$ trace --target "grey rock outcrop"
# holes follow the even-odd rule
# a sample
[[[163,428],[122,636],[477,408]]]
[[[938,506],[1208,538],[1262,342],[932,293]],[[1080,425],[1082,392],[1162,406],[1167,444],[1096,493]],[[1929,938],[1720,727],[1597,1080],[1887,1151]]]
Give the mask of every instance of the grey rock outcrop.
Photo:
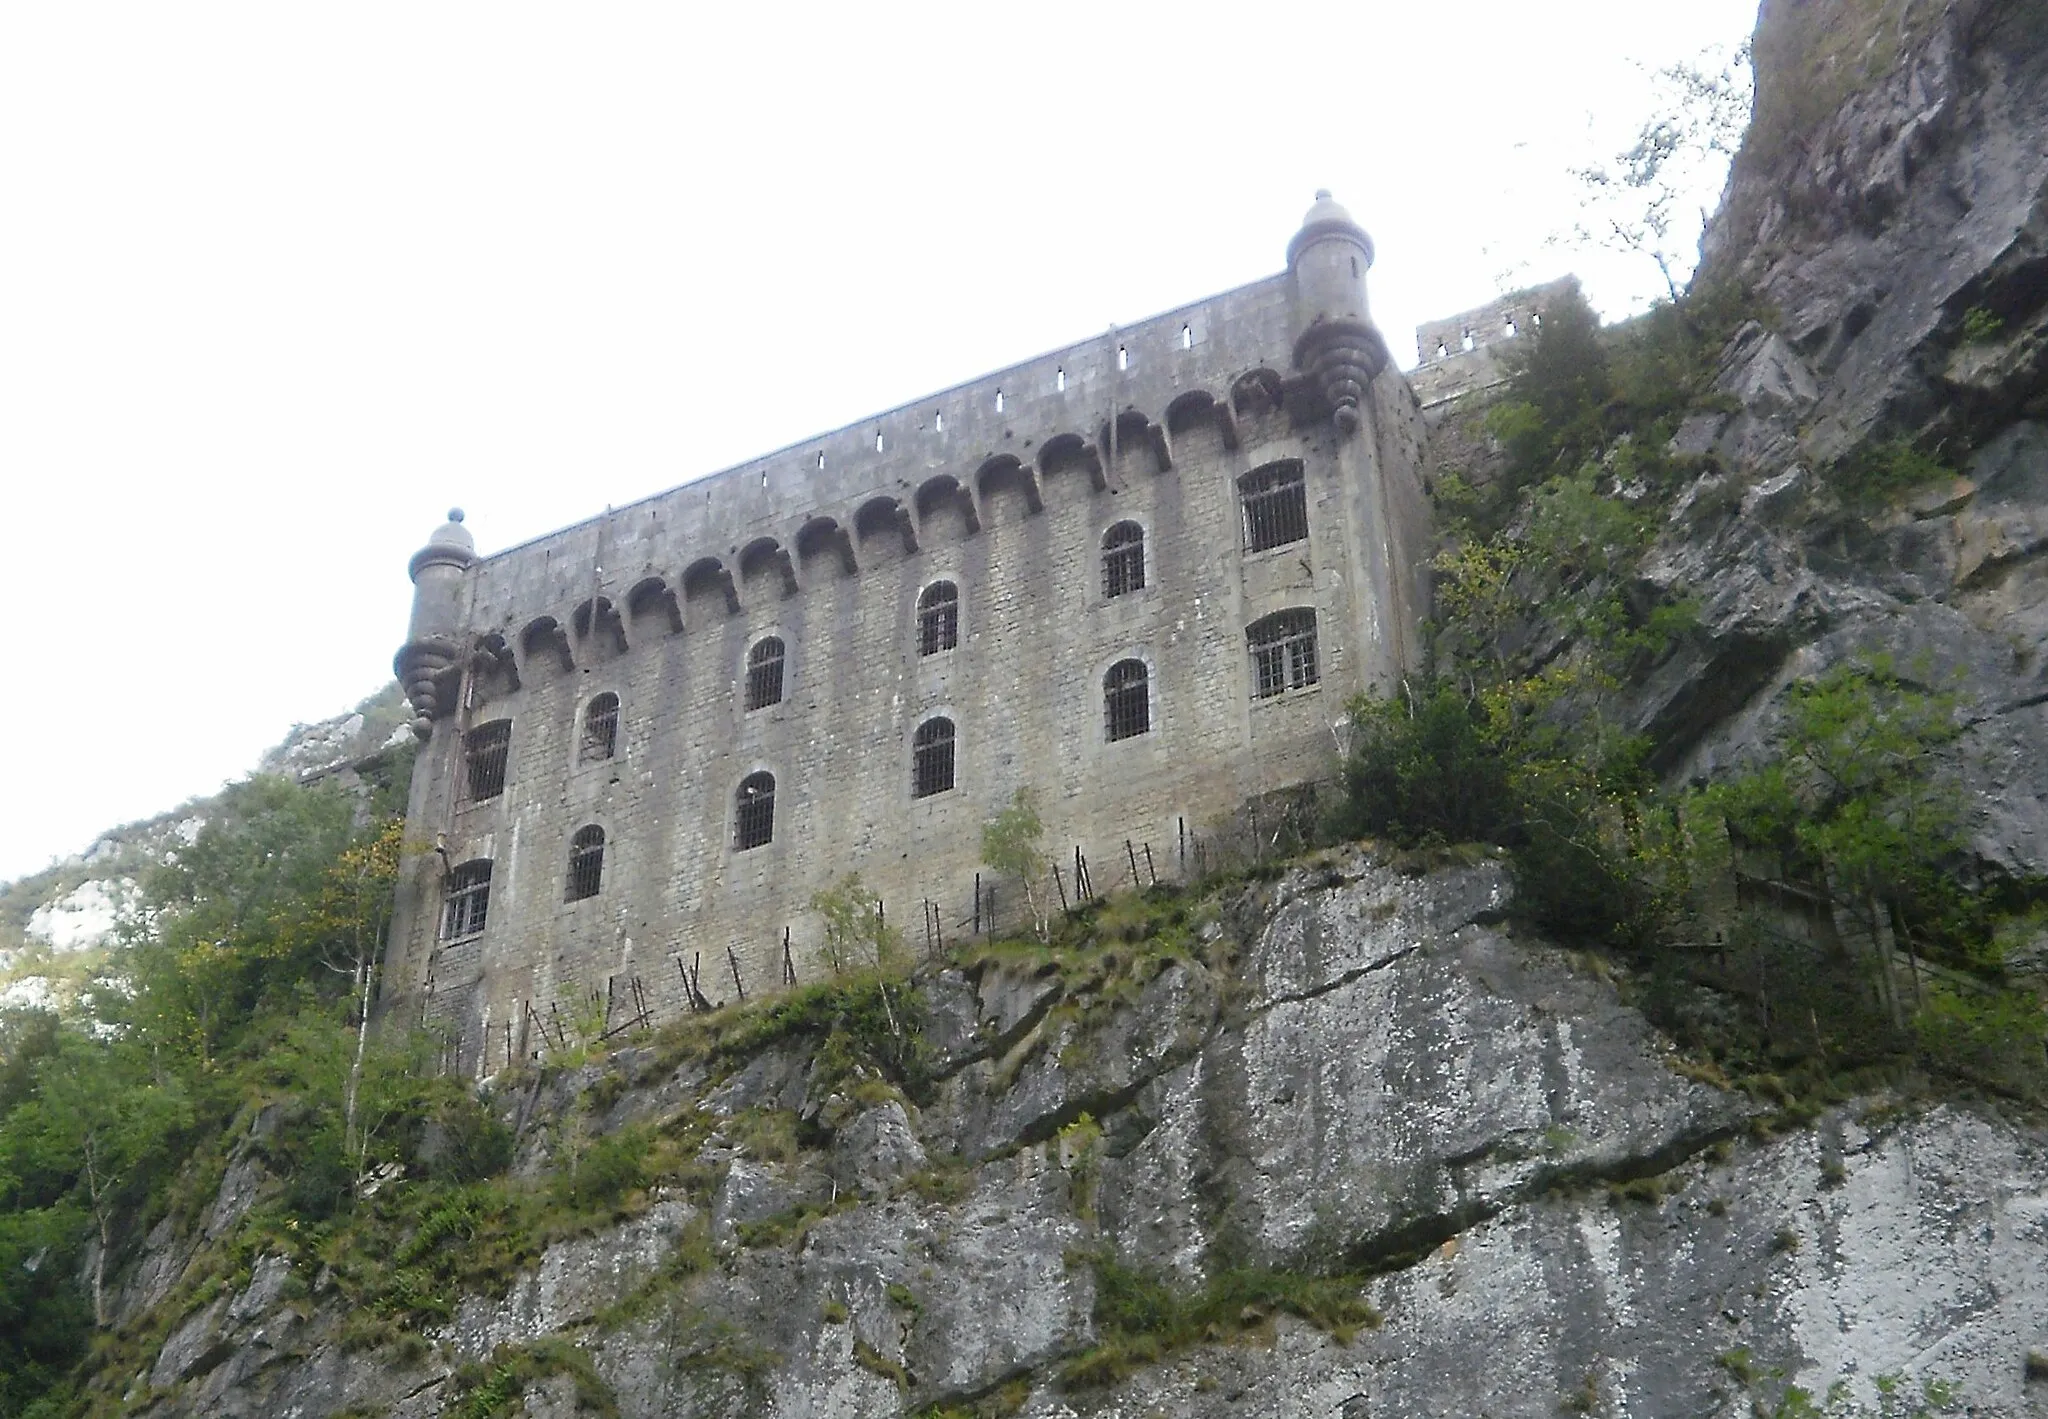
[[[1003,984],[1004,957],[930,978],[934,1036],[981,1042],[952,1056],[923,1106],[822,1107],[798,1144],[751,1154],[741,1123],[764,1106],[806,1110],[815,1055],[787,1038],[713,1082],[643,1050],[563,1076],[527,1119],[707,1120],[719,1179],[699,1202],[658,1196],[625,1220],[553,1244],[499,1294],[463,1297],[449,1323],[412,1350],[350,1351],[339,1298],[274,1256],[256,1262],[242,1288],[176,1319],[147,1376],[150,1414],[438,1414],[464,1394],[459,1366],[546,1339],[580,1349],[592,1380],[545,1372],[525,1389],[527,1414],[573,1413],[578,1384],[595,1381],[624,1416],[872,1416],[996,1399],[1027,1416],[1434,1414],[1548,1415],[1585,1404],[1607,1414],[1739,1414],[1795,1381],[1814,1388],[1896,1372],[1959,1384],[1978,1414],[2038,1413],[2026,1355],[2048,1341],[2048,1143],[2037,1130],[1949,1107],[1912,1113],[1852,1105],[1782,1138],[1752,1128],[1762,1105],[1690,1077],[1613,983],[1510,927],[1504,865],[1482,857],[1425,870],[1372,849],[1352,849],[1221,900],[1189,926],[1200,949],[1132,956],[1109,994],[1027,970],[1043,991]],[[1109,1259],[1193,1293],[1235,1267],[1263,1275],[1354,1273],[1384,1321],[1346,1344],[1286,1314],[1246,1313],[1247,1339],[1181,1346],[1089,1385],[1065,1377],[1102,1339],[1099,1264]],[[695,1097],[655,1110],[682,1076],[700,1079]]]

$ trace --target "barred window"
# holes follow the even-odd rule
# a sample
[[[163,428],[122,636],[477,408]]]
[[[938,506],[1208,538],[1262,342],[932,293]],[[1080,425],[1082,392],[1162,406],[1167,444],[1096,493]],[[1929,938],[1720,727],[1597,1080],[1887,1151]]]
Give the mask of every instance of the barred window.
[[[499,796],[505,789],[511,727],[511,720],[499,720],[479,726],[466,733],[463,741],[468,793],[471,801],[478,802]]]
[[[585,710],[579,761],[589,763],[611,759],[615,754],[620,705],[619,696],[608,692],[592,698]]]
[[[1144,534],[1142,528],[1135,522],[1125,521],[1113,525],[1103,538],[1103,580],[1105,597],[1112,598],[1143,589],[1145,585]]]
[[[453,868],[446,880],[441,935],[443,942],[466,940],[483,932],[487,922],[492,863],[488,860],[474,860]]]
[[[1316,616],[1313,608],[1294,608],[1274,613],[1251,624],[1247,632],[1253,663],[1253,699],[1263,699],[1316,684],[1319,678],[1316,641]]]
[[[959,595],[954,583],[942,581],[932,584],[921,593],[918,604],[918,633],[919,655],[924,656],[955,649],[958,643]]]
[[[949,791],[955,787],[955,726],[950,719],[941,717],[925,721],[915,732],[913,747],[913,798],[923,798]]]
[[[1309,535],[1303,464],[1298,460],[1283,460],[1246,473],[1239,480],[1247,552],[1259,552],[1304,539]]]
[[[1104,695],[1106,738],[1115,741],[1148,733],[1150,728],[1148,670],[1142,661],[1127,659],[1112,666],[1105,677]]]
[[[770,843],[773,839],[775,780],[770,773],[758,772],[743,779],[736,796],[734,848],[739,851],[747,851]]]
[[[573,902],[596,896],[601,888],[606,834],[601,827],[590,825],[578,830],[572,839],[565,896],[565,901]]]
[[[749,712],[782,702],[785,650],[783,640],[770,636],[756,643],[748,653],[745,707]]]

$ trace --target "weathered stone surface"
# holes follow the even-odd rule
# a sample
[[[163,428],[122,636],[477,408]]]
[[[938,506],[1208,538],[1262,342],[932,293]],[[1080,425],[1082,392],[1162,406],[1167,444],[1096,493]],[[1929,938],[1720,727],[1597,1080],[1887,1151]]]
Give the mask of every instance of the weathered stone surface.
[[[902,1104],[893,1101],[864,1111],[840,1128],[834,1138],[832,1176],[839,1191],[866,1196],[882,1196],[897,1179],[925,1170],[929,1161]]]

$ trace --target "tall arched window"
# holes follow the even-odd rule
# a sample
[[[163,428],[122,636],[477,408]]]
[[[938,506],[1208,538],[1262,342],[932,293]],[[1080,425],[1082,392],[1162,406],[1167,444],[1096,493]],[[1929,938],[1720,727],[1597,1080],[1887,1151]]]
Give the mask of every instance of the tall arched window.
[[[441,940],[449,942],[463,940],[481,934],[487,923],[492,863],[488,860],[474,860],[455,867],[447,877],[444,889],[444,912],[442,921]]]
[[[1262,618],[1246,629],[1253,662],[1253,699],[1263,699],[1316,684],[1319,678],[1316,636],[1316,614],[1312,608],[1290,608]]]
[[[1115,741],[1148,733],[1150,728],[1148,671],[1144,663],[1135,659],[1128,659],[1113,664],[1104,679],[1105,728],[1107,740]]]
[[[950,719],[939,717],[924,722],[916,731],[913,744],[913,798],[923,798],[949,791],[955,786],[955,726]]]
[[[1144,532],[1136,522],[1122,521],[1111,527],[1103,538],[1103,581],[1105,597],[1112,598],[1143,589],[1145,582]]]
[[[605,831],[595,824],[578,829],[572,839],[564,901],[573,902],[596,896],[601,889],[605,843]]]
[[[774,817],[775,778],[767,772],[757,772],[744,779],[738,789],[736,796],[734,840],[736,851],[747,851],[770,843],[773,837]]]
[[[920,595],[918,603],[918,635],[919,655],[924,656],[955,649],[958,643],[959,597],[957,587],[952,582],[942,581],[928,586]]]
[[[620,702],[616,694],[607,692],[592,698],[585,710],[579,760],[586,763],[608,760],[615,755]]]
[[[785,649],[782,639],[770,636],[756,643],[748,653],[745,707],[749,712],[779,703],[783,697]]]

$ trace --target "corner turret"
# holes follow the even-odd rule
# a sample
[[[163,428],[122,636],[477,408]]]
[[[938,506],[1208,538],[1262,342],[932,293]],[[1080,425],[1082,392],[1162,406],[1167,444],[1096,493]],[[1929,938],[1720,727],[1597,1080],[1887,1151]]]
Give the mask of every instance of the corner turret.
[[[1371,320],[1366,291],[1366,276],[1375,255],[1371,239],[1327,190],[1321,190],[1288,248],[1288,265],[1292,282],[1297,337],[1293,353],[1295,369],[1302,371],[1342,433],[1348,436],[1360,427],[1366,386],[1385,368],[1389,358],[1385,343]]]
[[[430,738],[435,720],[454,707],[451,680],[461,661],[464,575],[476,559],[473,536],[462,524],[464,513],[458,508],[449,510],[448,520],[410,560],[409,573],[416,588],[407,641],[394,659],[394,671],[417,714],[410,727],[419,740]]]

